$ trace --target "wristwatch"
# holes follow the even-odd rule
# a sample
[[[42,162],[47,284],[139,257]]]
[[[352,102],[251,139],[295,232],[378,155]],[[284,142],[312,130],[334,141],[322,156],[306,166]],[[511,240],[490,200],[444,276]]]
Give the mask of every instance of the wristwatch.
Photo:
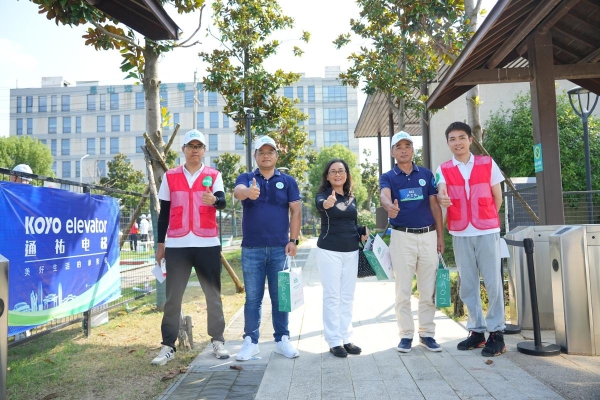
[[[295,243],[293,244],[297,245],[299,244],[299,240],[297,239],[290,239],[289,242],[291,243]]]

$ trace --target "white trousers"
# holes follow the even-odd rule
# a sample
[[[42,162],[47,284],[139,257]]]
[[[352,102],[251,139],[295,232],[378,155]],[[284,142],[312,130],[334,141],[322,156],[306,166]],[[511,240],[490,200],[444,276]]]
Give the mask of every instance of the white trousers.
[[[395,277],[395,285],[396,295],[395,310],[400,338],[413,338],[415,329],[413,315],[411,311],[412,282],[413,276],[417,274],[417,289],[419,293],[418,313],[419,333],[420,337],[434,337],[435,331],[434,315],[436,310],[434,298],[435,291],[436,271],[438,266],[437,245],[437,235],[436,231],[420,234],[409,233],[392,230],[390,242],[390,254]]]
[[[351,342],[352,332],[352,316],[354,295],[357,277],[358,263],[358,251],[348,252],[337,252],[317,248],[317,260],[323,291],[323,322],[325,339],[330,348],[343,345]]]

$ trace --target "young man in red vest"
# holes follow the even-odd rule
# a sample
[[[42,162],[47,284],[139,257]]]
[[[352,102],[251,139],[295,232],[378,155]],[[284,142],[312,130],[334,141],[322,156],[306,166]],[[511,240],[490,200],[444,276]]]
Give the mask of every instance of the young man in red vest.
[[[193,267],[205,295],[207,307],[208,333],[211,339],[214,356],[219,359],[229,358],[229,353],[224,346],[224,336],[225,322],[221,299],[221,264],[220,257],[221,247],[216,219],[216,210],[224,208],[226,203],[221,173],[215,169],[204,165],[203,160],[206,149],[204,134],[194,129],[185,134],[182,150],[185,157],[185,164],[167,171],[164,176],[158,195],[161,206],[160,214],[158,218],[158,244],[156,254],[156,262],[166,261],[166,300],[161,328],[162,334],[162,349],[152,361],[152,365],[163,365],[175,357],[175,345],[179,332],[182,298],[189,279]]]
[[[436,172],[439,202],[443,207],[447,207],[447,218],[448,228],[453,238],[455,259],[461,280],[460,297],[467,307],[468,313],[467,328],[470,332],[468,338],[457,345],[458,350],[469,350],[483,347],[481,355],[490,357],[500,355],[506,351],[503,335],[505,324],[503,285],[500,272],[500,222],[498,212],[502,203],[502,192],[500,184],[505,179],[496,164],[490,156],[475,156],[469,151],[473,139],[470,126],[461,122],[453,122],[445,132],[448,146],[455,157],[439,166]],[[488,311],[484,319],[480,295],[480,273],[483,278],[489,301]],[[486,342],[485,336],[486,329],[490,333]]]

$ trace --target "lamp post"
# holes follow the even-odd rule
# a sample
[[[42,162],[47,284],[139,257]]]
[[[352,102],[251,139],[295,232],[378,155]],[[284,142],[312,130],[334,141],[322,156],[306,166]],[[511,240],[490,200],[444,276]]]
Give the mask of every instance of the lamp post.
[[[234,121],[238,122],[245,119],[246,152],[246,167],[248,172],[252,172],[252,142],[251,125],[253,121],[262,119],[266,117],[268,111],[257,109],[255,113],[255,111],[248,107],[244,107],[242,116],[240,112],[233,112],[229,115]]]
[[[588,223],[591,224],[594,222],[593,214],[592,187],[591,170],[589,141],[588,122],[589,116],[594,110],[598,102],[599,96],[592,93],[588,90],[580,87],[576,87],[568,91],[569,99],[571,105],[575,113],[581,118],[583,126],[586,173],[586,186],[587,196],[588,218]],[[592,104],[592,96],[596,96]],[[576,97],[577,103],[574,102]]]
[[[86,154],[80,158],[80,166],[79,164],[80,170],[80,184],[82,183],[83,169],[83,165],[82,163],[84,158],[89,157],[89,154]]]

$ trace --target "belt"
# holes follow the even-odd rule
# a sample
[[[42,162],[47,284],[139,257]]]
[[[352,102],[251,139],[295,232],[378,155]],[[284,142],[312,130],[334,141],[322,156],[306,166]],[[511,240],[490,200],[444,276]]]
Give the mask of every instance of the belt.
[[[435,225],[433,225],[421,228],[413,228],[390,225],[392,229],[404,232],[416,234],[429,233],[427,232],[435,231]]]

